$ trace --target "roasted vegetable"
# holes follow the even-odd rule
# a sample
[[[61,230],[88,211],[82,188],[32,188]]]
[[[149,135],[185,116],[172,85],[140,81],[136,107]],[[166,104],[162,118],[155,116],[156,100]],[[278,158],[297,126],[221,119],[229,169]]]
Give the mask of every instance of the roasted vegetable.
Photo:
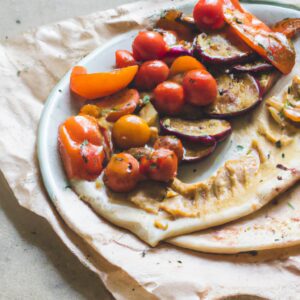
[[[218,85],[218,95],[216,99],[212,104],[205,108],[205,112],[211,117],[224,118],[240,115],[244,113],[253,108],[260,103],[262,99],[260,90],[258,85],[254,77],[248,74],[235,75],[233,74],[223,74],[216,78]]]
[[[194,55],[202,61],[207,63],[216,64],[229,64],[245,62],[250,61],[253,57],[253,51],[239,38],[227,27],[220,32],[202,33],[195,38],[194,45]]]
[[[262,96],[266,95],[272,87],[273,87],[280,75],[280,73],[279,72],[275,70],[275,71],[268,73],[263,73],[255,76],[256,80],[258,83],[260,90]]]
[[[274,68],[271,64],[265,61],[261,60],[255,60],[255,61],[244,64],[239,64],[235,65],[230,68],[230,71],[233,72],[242,73],[240,72],[247,73],[252,73],[269,72],[273,70]]]
[[[191,23],[187,22],[187,20],[183,18],[183,14],[182,12],[178,10],[173,9],[166,11],[166,12],[157,22],[155,26],[155,27],[166,30],[171,30],[176,32],[177,33],[180,40],[192,41],[194,36],[194,30],[197,28]]]
[[[208,145],[212,145],[217,141],[221,141],[227,137],[231,132],[231,126],[229,122],[225,120],[210,119],[194,120],[185,120],[178,118],[164,118],[160,121],[162,132],[176,136],[184,141],[203,144]]]
[[[296,55],[294,47],[288,38],[282,33],[273,31],[265,24],[248,11],[241,11],[238,5],[230,0],[224,0],[224,16],[225,20],[239,37],[250,47],[261,56],[268,61],[284,74],[290,73],[295,64],[295,59]]]
[[[289,38],[293,38],[300,29],[300,18],[287,18],[280,21],[273,26],[272,29],[273,31],[282,33]]]
[[[79,66],[75,66],[72,71],[70,81],[70,88],[72,92],[76,95],[81,97],[85,100],[91,100],[111,95],[127,87],[131,81],[132,81],[138,70],[138,66],[132,66],[120,69],[117,69],[110,72],[100,73],[87,74],[86,68]]]
[[[214,144],[210,145],[202,145],[191,143],[189,143],[183,142],[184,150],[183,162],[196,162],[201,160],[213,153],[216,147],[216,141]]]
[[[193,57],[189,56],[182,56],[175,59],[170,68],[170,75],[173,76],[177,75],[178,74],[187,72],[193,70],[206,70],[205,66],[198,61],[198,60]]]
[[[139,102],[139,94],[137,90],[133,89],[126,89],[122,91],[111,96],[108,96],[98,101],[96,104],[99,109],[100,116],[105,117],[108,122],[114,122],[124,115],[130,114],[134,112]],[[83,108],[81,111],[84,111],[84,106]]]

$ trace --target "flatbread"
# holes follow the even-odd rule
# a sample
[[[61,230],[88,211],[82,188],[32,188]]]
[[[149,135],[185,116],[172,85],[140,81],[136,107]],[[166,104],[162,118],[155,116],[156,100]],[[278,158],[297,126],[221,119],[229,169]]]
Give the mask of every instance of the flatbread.
[[[113,194],[105,188],[101,176],[96,182],[76,181],[70,182],[75,192],[101,216],[116,225],[129,230],[151,246],[157,245],[159,241],[169,238],[205,229],[233,221],[257,211],[277,196],[295,184],[300,178],[300,129],[292,133],[283,133],[270,116],[264,105],[262,105],[254,111],[237,119],[233,123],[233,133],[227,145],[226,152],[214,154],[203,164],[208,164],[208,170],[202,172],[206,175],[200,182],[184,184],[176,180],[169,188],[153,182],[142,183],[136,191],[130,194]],[[191,167],[183,167],[184,171],[178,176],[186,182],[193,182],[194,180]],[[290,84],[293,74],[280,79],[281,91],[285,84]],[[181,242],[181,247],[190,247],[190,243]],[[299,65],[298,61],[294,71]]]
[[[164,193],[165,187],[157,183],[147,182],[133,193],[127,195],[123,194],[115,194],[108,191],[103,184],[100,177],[97,182],[77,181],[72,181],[72,185],[77,194],[93,208],[100,215],[116,225],[128,229],[150,245],[155,246],[158,242],[167,238],[193,232],[229,222],[255,212],[278,195],[296,183],[300,178],[300,162],[298,158],[300,154],[300,141],[298,131],[291,137],[282,136],[280,131],[272,122],[263,104],[256,112],[243,120],[236,121],[231,139],[232,147],[240,149],[236,151],[227,151],[232,157],[211,176],[207,179],[198,183],[190,184],[175,184],[172,189],[176,196],[167,199]],[[263,125],[269,134],[278,135],[278,139],[288,142],[279,148],[269,141],[266,136],[258,133]],[[192,217],[171,217],[165,211],[176,214],[177,209],[183,211],[192,212],[195,208],[199,213]],[[168,210],[160,211],[162,206],[167,206]],[[183,242],[182,247],[191,245]],[[155,213],[158,204],[160,209]],[[193,194],[194,199],[190,200]]]

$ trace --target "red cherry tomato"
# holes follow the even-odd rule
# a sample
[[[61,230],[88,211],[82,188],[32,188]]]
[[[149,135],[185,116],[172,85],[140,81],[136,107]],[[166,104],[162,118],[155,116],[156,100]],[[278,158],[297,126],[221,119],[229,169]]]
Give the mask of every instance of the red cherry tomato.
[[[111,159],[106,168],[104,172],[104,181],[105,185],[115,192],[129,192],[135,188],[140,178],[139,163],[133,156],[127,153],[120,153],[114,155]]]
[[[139,61],[152,60],[156,59],[160,59],[164,57],[168,49],[167,44],[162,36],[162,35],[157,32],[151,31],[141,31],[143,32],[139,32],[132,45],[133,53],[134,58]]]
[[[184,97],[184,91],[183,87],[175,82],[169,81],[165,81],[157,86],[154,91],[154,105],[157,110],[161,113],[172,115],[178,114],[182,109],[184,105],[185,102]]]
[[[150,61],[143,63],[138,72],[135,78],[135,85],[138,89],[145,90],[149,90],[154,88],[160,83],[164,81],[168,78],[169,74],[169,68],[163,61],[157,60],[152,60],[154,61]]]
[[[175,178],[177,174],[178,160],[176,155],[173,150],[165,149],[161,148],[163,149],[158,149],[153,151],[150,157],[145,156],[141,159],[140,168],[141,173],[146,176],[153,180],[164,182],[167,182]]]
[[[134,58],[132,53],[126,50],[117,50],[115,54],[116,62],[116,63],[117,68],[122,68],[130,66],[137,65],[137,63],[135,59]]]
[[[197,26],[200,30],[207,29],[212,30],[218,29],[224,26],[223,2],[223,0],[200,0],[195,6],[193,12],[193,16]]]
[[[185,93],[185,98],[188,103],[198,106],[203,106],[208,105],[214,101],[217,95],[217,82],[211,74],[205,70],[193,70],[186,73],[183,79],[183,85]]]
[[[183,145],[182,144],[181,140],[174,136],[160,136],[156,141],[153,147],[154,149],[158,149],[162,148],[172,150],[176,155],[178,159],[178,161],[181,161],[183,157],[184,153]]]

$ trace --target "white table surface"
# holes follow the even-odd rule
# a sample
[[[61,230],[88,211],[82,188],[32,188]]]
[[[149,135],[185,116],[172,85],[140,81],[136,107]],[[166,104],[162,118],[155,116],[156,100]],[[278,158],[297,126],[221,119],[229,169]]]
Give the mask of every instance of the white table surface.
[[[112,298],[103,286],[99,278],[80,263],[77,259],[63,244],[46,221],[19,206],[2,176],[0,174],[0,300],[14,300],[57,299],[61,300],[68,299],[92,299],[107,300]],[[83,15],[96,11],[115,7],[122,4],[135,1],[125,0],[44,0],[0,0],[0,40],[11,37],[21,32],[33,27],[57,21],[78,15]]]

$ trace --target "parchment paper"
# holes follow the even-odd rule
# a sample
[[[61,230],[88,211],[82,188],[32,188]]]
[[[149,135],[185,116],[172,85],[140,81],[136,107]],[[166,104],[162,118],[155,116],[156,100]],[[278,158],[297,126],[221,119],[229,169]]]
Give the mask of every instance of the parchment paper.
[[[171,1],[145,1],[123,6],[116,9],[67,20],[51,25],[41,27],[0,45],[0,69],[1,73],[0,88],[0,168],[17,199],[20,205],[47,219],[53,228],[70,250],[89,268],[98,274],[116,299],[220,299],[225,297],[246,295],[245,299],[249,299],[249,295],[271,299],[296,299],[300,292],[300,248],[287,249],[266,252],[227,256],[202,254],[184,250],[164,244],[152,250],[132,235],[109,224],[95,215],[88,223],[94,222],[95,228],[87,227],[85,232],[74,227],[76,234],[66,225],[48,198],[41,181],[36,154],[36,144],[38,123],[44,104],[50,91],[62,76],[77,62],[84,56],[118,34],[142,25],[145,18],[171,6],[189,1]],[[81,221],[85,214],[74,207],[70,217],[64,215],[65,220]],[[64,207],[60,207],[61,214]]]

